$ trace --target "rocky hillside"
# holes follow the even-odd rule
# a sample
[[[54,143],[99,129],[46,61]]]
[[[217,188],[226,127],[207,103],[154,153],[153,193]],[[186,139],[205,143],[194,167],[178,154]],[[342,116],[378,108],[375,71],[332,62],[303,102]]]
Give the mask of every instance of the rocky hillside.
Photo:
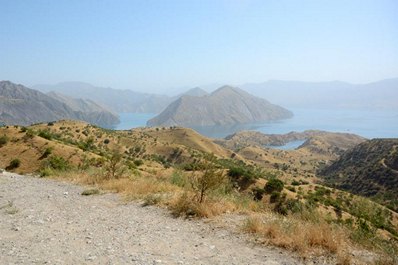
[[[374,139],[365,142],[350,150],[343,154],[336,162],[320,171],[320,175],[324,177],[328,183],[345,190],[368,197],[372,197],[386,205],[393,210],[398,211],[398,139]]]
[[[101,126],[111,126],[119,122],[117,116],[103,109],[99,111],[101,109],[98,105],[94,110],[94,103],[81,102],[70,99],[67,100],[47,95],[35,90],[7,81],[0,81],[0,121],[6,124],[28,125],[33,123],[53,121],[63,119],[70,119],[81,120]]]
[[[223,86],[209,95],[200,97],[190,96],[183,96],[178,99],[169,105],[164,111],[154,118],[148,121],[149,126],[177,125],[186,127],[205,126],[226,125],[264,122],[274,120],[290,118],[293,114],[289,111],[279,106],[271,104],[267,100],[255,97],[238,88],[227,86]]]

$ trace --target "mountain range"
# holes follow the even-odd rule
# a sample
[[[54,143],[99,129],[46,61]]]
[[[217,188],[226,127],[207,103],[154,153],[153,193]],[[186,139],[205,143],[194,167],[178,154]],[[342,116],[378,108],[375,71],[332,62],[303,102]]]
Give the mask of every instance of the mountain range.
[[[266,98],[277,104],[282,104],[287,107],[292,108],[304,108],[357,109],[398,109],[398,78],[392,78],[366,84],[352,84],[345,82],[338,81],[324,82],[313,82],[291,81],[272,80],[261,83],[249,83],[241,85],[242,88],[254,95]]]
[[[188,127],[205,126],[220,126],[238,124],[243,124],[269,121],[289,118],[293,116],[291,112],[279,106],[272,104],[266,100],[261,98],[255,97],[244,91],[238,88],[229,86],[223,86],[209,95],[199,96],[194,96],[184,95],[180,97],[172,103],[159,115],[148,121],[147,125],[152,126],[165,126],[176,125]]]
[[[55,93],[51,93],[47,95],[39,91],[15,84],[9,81],[0,81],[0,121],[6,124],[28,125],[39,122],[46,122],[64,119],[69,119],[82,120],[100,126],[109,127],[119,123],[118,116],[105,109],[94,102],[88,100],[76,99]]]
[[[398,109],[398,102],[394,99],[398,98],[398,78],[392,78],[366,84],[353,84],[341,81],[319,82],[288,81],[276,80],[272,80],[260,83],[249,83],[238,85],[242,89],[255,96],[265,98],[276,104],[282,105],[291,108],[319,108],[362,109]],[[36,85],[31,88],[46,92],[54,91],[68,96],[86,99],[90,99],[111,110],[118,113],[122,112],[145,113],[160,113],[171,103],[176,100],[185,93],[181,90],[179,94],[173,96],[138,92],[130,90],[121,90],[112,88],[100,87],[81,82],[65,82],[52,85]],[[194,88],[191,92],[195,93],[195,90],[200,90],[199,95],[207,95],[206,91],[199,88]],[[213,90],[215,85],[200,87]]]

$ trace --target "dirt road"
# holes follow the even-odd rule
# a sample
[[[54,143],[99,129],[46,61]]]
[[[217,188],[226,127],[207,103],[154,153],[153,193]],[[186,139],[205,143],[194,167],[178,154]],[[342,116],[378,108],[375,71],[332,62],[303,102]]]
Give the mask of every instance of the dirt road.
[[[118,195],[112,194],[89,196],[80,195],[84,188],[67,183],[7,173],[0,174],[0,264],[252,264],[299,264],[299,262],[280,250],[267,248],[248,243],[243,236],[224,229],[218,229],[212,225],[199,220],[174,219],[166,210],[155,207],[143,207],[138,203],[123,203]]]

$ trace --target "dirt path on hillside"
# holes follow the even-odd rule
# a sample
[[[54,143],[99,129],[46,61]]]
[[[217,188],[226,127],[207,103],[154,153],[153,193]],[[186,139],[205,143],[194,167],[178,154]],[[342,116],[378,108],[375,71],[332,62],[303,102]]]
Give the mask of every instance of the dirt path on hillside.
[[[136,203],[124,204],[116,194],[89,196],[81,196],[83,187],[47,179],[27,177],[9,173],[0,174],[0,264],[169,264],[301,264],[286,253],[276,249],[270,249],[252,244],[245,240],[245,236],[220,228],[216,229],[214,224],[208,224],[201,221],[191,221],[172,218],[165,210],[154,207],[143,207]]]

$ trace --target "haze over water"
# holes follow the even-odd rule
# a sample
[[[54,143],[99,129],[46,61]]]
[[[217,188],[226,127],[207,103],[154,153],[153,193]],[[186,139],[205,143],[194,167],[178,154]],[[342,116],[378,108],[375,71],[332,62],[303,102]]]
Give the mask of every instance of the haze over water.
[[[334,132],[352,133],[357,134],[366,138],[394,138],[398,137],[398,111],[364,110],[337,110],[315,109],[299,109],[295,108],[290,110],[294,112],[294,117],[290,119],[260,124],[254,124],[224,127],[201,127],[193,128],[200,133],[209,137],[216,138],[223,138],[238,131],[245,130],[255,130],[267,134],[284,134],[293,131],[301,132],[307,130],[324,130]],[[146,126],[146,121],[155,116],[155,114],[120,113],[121,123],[114,129],[123,130]]]

